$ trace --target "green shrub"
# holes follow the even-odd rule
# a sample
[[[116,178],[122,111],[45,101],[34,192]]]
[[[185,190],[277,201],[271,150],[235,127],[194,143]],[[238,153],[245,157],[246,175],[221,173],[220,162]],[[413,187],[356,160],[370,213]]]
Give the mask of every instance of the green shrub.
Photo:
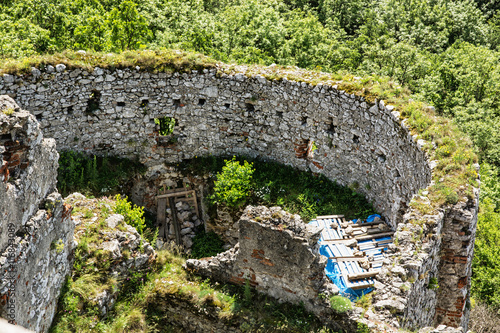
[[[144,212],[144,208],[139,206],[133,205],[128,201],[126,196],[122,198],[119,194],[115,196],[116,202],[114,209],[114,213],[123,215],[126,223],[136,228],[138,232],[142,234],[144,227],[145,223]]]
[[[350,300],[349,299],[339,295],[330,298],[330,303],[331,307],[335,312],[340,313],[344,313],[352,309],[352,304]]]
[[[201,258],[214,256],[224,251],[222,247],[224,243],[216,233],[212,232],[206,233],[203,229],[193,238],[193,242],[191,256],[194,258]]]
[[[370,333],[370,329],[366,324],[359,322],[357,324],[357,329],[356,333]]]
[[[246,202],[253,205],[280,206],[290,213],[299,214],[304,221],[309,221],[319,215],[327,215],[333,212],[344,215],[349,219],[367,216],[376,213],[372,206],[362,194],[354,192],[350,189],[331,181],[323,175],[317,175],[275,162],[249,159],[245,157],[237,157],[241,161],[248,159],[255,170],[252,176],[252,190]],[[196,175],[220,172],[224,164],[224,159],[220,157],[208,156],[185,161],[180,166],[186,172],[191,172]]]
[[[246,201],[250,194],[251,188],[252,174],[254,173],[253,164],[246,161],[243,162],[243,166],[234,156],[231,160],[226,160],[221,172],[217,174],[217,180],[215,181],[214,192],[212,199],[213,203],[222,203],[232,208],[237,208],[243,205]]]

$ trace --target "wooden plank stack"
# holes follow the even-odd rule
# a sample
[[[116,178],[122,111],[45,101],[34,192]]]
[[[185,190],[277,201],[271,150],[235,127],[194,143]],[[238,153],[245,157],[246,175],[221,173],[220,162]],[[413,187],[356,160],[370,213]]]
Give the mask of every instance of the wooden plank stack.
[[[340,282],[344,286],[338,286],[342,289],[350,289],[355,290],[369,288],[374,286],[374,278],[378,273],[382,265],[384,258],[384,253],[390,243],[392,243],[392,237],[394,233],[390,229],[382,220],[378,221],[363,223],[355,223],[352,221],[346,221],[343,215],[330,215],[326,216],[319,216],[310,223],[323,229],[321,235],[320,242],[322,254],[327,255],[329,261],[337,264],[340,272]]]

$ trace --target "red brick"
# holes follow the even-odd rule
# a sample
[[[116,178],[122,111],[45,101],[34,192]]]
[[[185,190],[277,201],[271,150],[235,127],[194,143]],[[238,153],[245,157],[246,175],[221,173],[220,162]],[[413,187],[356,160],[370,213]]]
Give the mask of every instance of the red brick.
[[[19,159],[17,160],[11,161],[8,163],[8,167],[9,169],[17,166],[21,164],[19,163],[21,163]]]
[[[10,172],[9,171],[8,167],[6,162],[4,162],[4,163],[0,168],[0,176],[3,175],[4,177],[3,181],[6,182],[8,181]]]
[[[263,265],[269,266],[273,267],[271,266],[275,266],[274,265],[269,259],[265,258],[260,261]]]
[[[312,162],[317,168],[322,169],[323,169],[323,165],[322,167],[318,162],[314,161]]]

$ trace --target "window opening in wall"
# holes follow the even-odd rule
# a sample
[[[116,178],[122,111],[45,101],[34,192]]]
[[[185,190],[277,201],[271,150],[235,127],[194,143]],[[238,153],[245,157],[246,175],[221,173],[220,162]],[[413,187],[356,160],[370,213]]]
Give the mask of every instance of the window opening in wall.
[[[43,118],[42,113],[35,115],[35,116],[37,120],[42,120]]]
[[[181,106],[181,102],[180,99],[174,99],[173,101],[173,105],[176,107],[180,107]]]
[[[306,155],[308,159],[313,159],[314,155],[314,151],[318,149],[314,141],[313,140],[309,140],[307,149],[307,153]]]
[[[170,117],[164,117],[162,118],[155,118],[155,124],[159,125],[159,135],[162,136],[166,136],[172,134],[174,130],[175,124],[176,122],[174,118]]]
[[[246,111],[250,112],[254,112],[255,110],[255,106],[253,104],[249,103],[245,103]]]
[[[149,104],[149,100],[147,99],[142,99],[140,105],[140,107],[144,108],[145,107]]]
[[[199,99],[198,104],[199,106],[203,106],[205,104],[206,100],[204,99]]]
[[[301,124],[302,126],[306,126],[307,124],[307,119],[309,118],[305,117],[302,117],[301,120]]]
[[[229,103],[225,103],[224,106],[227,110],[228,109],[230,108],[230,104]]]
[[[117,106],[122,107],[126,106],[125,105],[125,102],[117,102]]]
[[[355,135],[353,137],[353,142],[356,144],[360,143],[359,142],[359,136]]]
[[[333,118],[330,117],[330,122],[328,124],[327,132],[332,135],[336,133],[337,127],[338,126],[334,125]]]
[[[283,118],[283,112],[277,112],[277,116],[280,118]]]
[[[91,114],[93,113],[100,108],[100,102],[101,94],[100,92],[96,90],[92,90],[91,95],[90,93],[89,99],[87,103],[87,107],[85,111],[87,114]]]

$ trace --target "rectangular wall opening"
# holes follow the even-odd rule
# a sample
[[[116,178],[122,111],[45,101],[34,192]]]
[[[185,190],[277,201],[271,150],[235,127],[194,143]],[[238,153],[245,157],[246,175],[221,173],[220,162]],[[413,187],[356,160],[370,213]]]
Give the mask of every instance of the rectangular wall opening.
[[[159,135],[162,136],[167,136],[173,133],[175,126],[176,122],[175,118],[171,117],[164,117],[160,118],[155,118],[155,122],[159,127]]]

